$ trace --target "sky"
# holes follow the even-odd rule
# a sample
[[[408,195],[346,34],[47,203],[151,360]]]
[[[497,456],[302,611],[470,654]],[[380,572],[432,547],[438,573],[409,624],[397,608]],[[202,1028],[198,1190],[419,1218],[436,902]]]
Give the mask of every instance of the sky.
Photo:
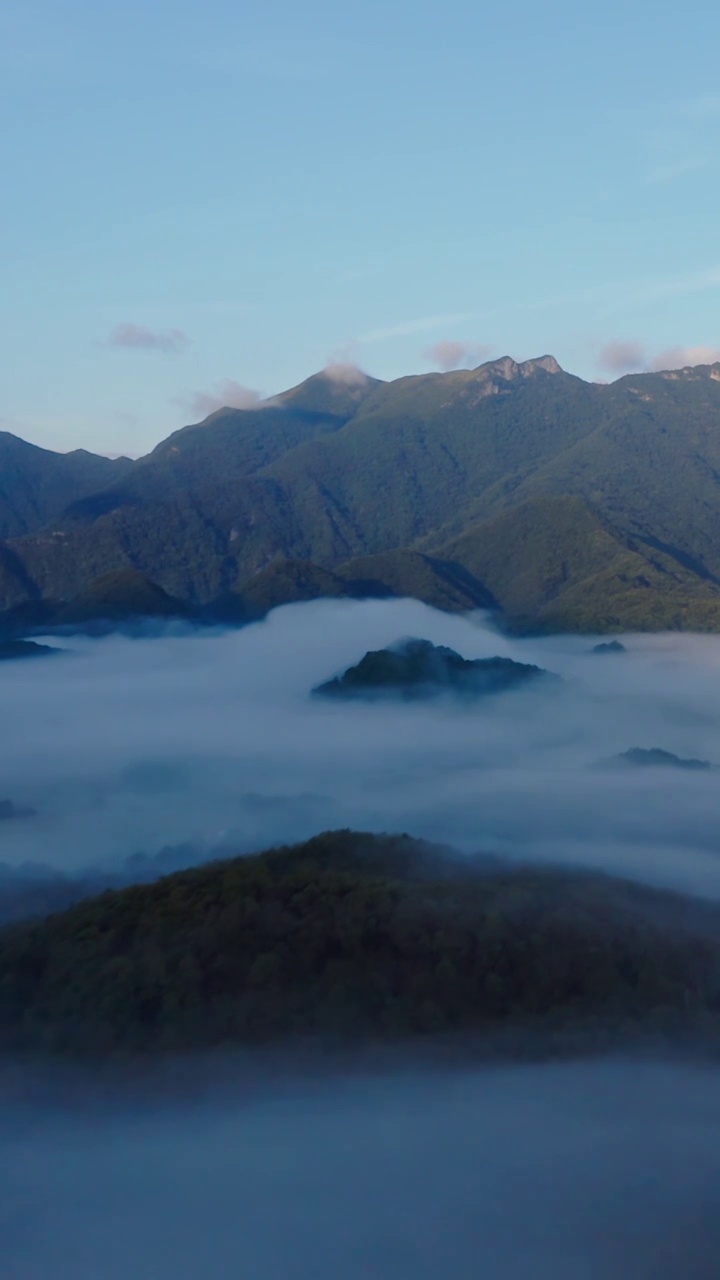
[[[720,355],[720,242],[717,235],[720,151],[720,10],[704,1],[614,0],[589,8],[571,0],[519,0],[509,9],[466,0],[371,0],[348,6],[329,0],[156,0],[151,6],[139,0],[6,0],[0,13],[0,235],[2,244],[0,427],[49,448],[140,455],[175,428],[203,417],[216,402],[246,403],[247,390],[272,395],[332,362],[353,363],[382,379],[510,354],[521,360],[551,351],[568,370],[588,378],[614,378],[631,369],[703,362]]]

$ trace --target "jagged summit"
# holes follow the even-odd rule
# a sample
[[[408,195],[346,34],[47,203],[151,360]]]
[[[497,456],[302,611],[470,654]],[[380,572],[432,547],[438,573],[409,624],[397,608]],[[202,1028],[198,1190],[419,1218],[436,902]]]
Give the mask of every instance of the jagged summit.
[[[527,376],[539,369],[551,374],[562,374],[564,371],[554,356],[547,354],[540,357],[528,360],[524,362],[520,365],[520,370],[523,376]]]
[[[518,363],[511,356],[504,356],[480,365],[473,371],[488,376],[500,377],[508,381],[531,377],[539,370],[552,374],[560,374],[564,372],[562,368],[553,356],[548,354]]]
[[[720,381],[720,362],[715,362],[710,364],[688,365],[675,369],[658,370],[659,376],[667,380],[676,380],[697,381],[707,379]]]

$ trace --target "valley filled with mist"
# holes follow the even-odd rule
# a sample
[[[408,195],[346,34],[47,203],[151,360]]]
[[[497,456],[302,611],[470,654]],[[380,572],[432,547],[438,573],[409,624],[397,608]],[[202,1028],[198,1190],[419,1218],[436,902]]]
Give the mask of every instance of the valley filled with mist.
[[[173,1098],[167,1078],[160,1081],[165,1097],[152,1102],[97,1095],[84,1076],[76,1085],[74,1105],[50,1100],[47,1082],[37,1082],[37,1093],[1,1106],[0,1230],[5,1274],[13,1280],[140,1280],[183,1280],[244,1274],[256,1280],[435,1280],[439,1278],[507,1280],[712,1280],[720,1248],[716,1191],[720,1169],[720,1106],[715,1073],[685,1065],[617,1061],[465,1071],[421,1065],[413,1054],[390,1067],[332,1075],[319,1066],[279,1076],[263,1060],[195,1063],[185,1095]]]
[[[7,729],[0,750],[1,795],[27,815],[0,823],[0,863],[7,873],[38,862],[54,872],[77,874],[91,867],[108,871],[136,855],[197,862],[213,853],[245,853],[344,827],[377,832],[402,832],[478,852],[582,864],[693,892],[720,894],[720,863],[715,852],[720,806],[717,771],[637,766],[615,758],[633,748],[658,749],[720,767],[720,639],[679,634],[626,636],[624,652],[595,653],[592,637],[507,638],[482,614],[452,617],[413,601],[319,601],[277,609],[265,621],[235,631],[160,630],[141,639],[68,637],[63,654],[41,662],[5,664],[0,673]],[[328,704],[311,697],[311,690],[364,656],[410,635],[453,647],[467,659],[499,655],[539,666],[562,678],[549,684],[518,688],[469,706],[443,697],[409,705],[402,702]]]
[[[15,1280],[75,1280],[79,1278],[174,1280],[246,1270],[259,1280],[472,1277],[569,1279],[707,1277],[715,1274],[720,1130],[716,1083],[720,914],[720,790],[720,639],[688,634],[510,637],[486,613],[452,616],[411,600],[321,600],[282,607],[241,630],[152,622],[134,635],[51,635],[52,655],[0,666],[0,687],[7,727],[0,750],[0,1044],[1,1227],[7,1274]],[[472,699],[443,687],[417,696],[317,697],[363,657],[417,637],[471,660],[504,659],[501,668],[540,676]]]

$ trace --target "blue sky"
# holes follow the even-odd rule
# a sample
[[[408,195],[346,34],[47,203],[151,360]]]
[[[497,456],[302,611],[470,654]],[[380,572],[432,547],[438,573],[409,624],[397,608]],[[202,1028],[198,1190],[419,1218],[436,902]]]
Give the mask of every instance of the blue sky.
[[[335,0],[153,0],[5,0],[0,12],[1,334],[0,427],[52,448],[140,453],[223,397],[242,401],[244,387],[271,395],[332,361],[352,362],[384,378],[507,352],[521,359],[551,351],[565,367],[586,377],[616,377],[627,367],[705,358],[720,349],[720,6],[690,0],[681,8],[664,0],[610,0],[589,10],[574,0],[519,0],[511,7],[466,0],[371,0],[342,6]]]

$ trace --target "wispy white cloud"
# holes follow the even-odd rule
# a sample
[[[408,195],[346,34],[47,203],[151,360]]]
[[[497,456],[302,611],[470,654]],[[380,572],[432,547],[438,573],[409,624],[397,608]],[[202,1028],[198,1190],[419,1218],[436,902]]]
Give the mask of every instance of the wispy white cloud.
[[[372,330],[359,337],[358,341],[363,344],[376,342],[427,332],[469,320],[474,318],[476,313],[460,313],[444,314],[427,316],[401,322],[397,324]]]
[[[677,345],[652,355],[641,341],[631,340],[614,340],[601,347],[598,359],[598,366],[601,371],[619,376],[632,372],[662,371],[720,363],[720,346],[705,345],[689,346]]]
[[[422,355],[428,362],[444,371],[480,364],[491,355],[493,348],[487,344],[450,340],[442,340],[425,348]]]
[[[357,365],[348,361],[331,361],[325,367],[323,372],[326,377],[333,382],[348,387],[362,387],[369,381],[369,375]]]
[[[232,379],[225,379],[216,389],[209,391],[197,390],[176,402],[199,418],[203,418],[222,408],[249,409],[258,408],[264,401],[260,393],[239,383]]]
[[[652,358],[649,367],[653,370],[671,370],[681,368],[715,364],[720,361],[720,346],[709,346],[702,345],[691,347],[677,346],[664,351]]]
[[[115,326],[107,340],[107,345],[115,348],[153,350],[168,354],[177,354],[189,345],[190,340],[185,332],[176,328],[168,330],[156,330],[131,322],[123,322]]]
[[[666,184],[680,180],[715,165],[717,160],[718,130],[720,123],[720,95],[709,93],[669,102],[648,117],[640,135],[648,156],[643,180],[650,185]]]
[[[713,264],[697,270],[660,276],[648,276],[611,280],[583,289],[537,298],[526,298],[478,311],[430,315],[369,331],[354,340],[354,347],[441,329],[470,321],[486,323],[517,314],[548,311],[564,307],[583,306],[608,315],[665,300],[720,290],[720,264]]]
[[[720,120],[720,94],[714,93],[705,93],[685,99],[677,100],[669,105],[670,110],[677,118],[702,122],[707,121]]]
[[[660,185],[672,182],[692,173],[708,168],[711,163],[710,157],[706,156],[679,158],[677,161],[658,165],[647,172],[645,180],[648,185]]]
[[[624,374],[644,368],[647,358],[644,345],[638,341],[630,340],[620,340],[607,343],[600,350],[598,362],[600,368],[603,372],[619,374]]]
[[[677,296],[690,296],[694,294],[720,289],[720,266],[714,266],[700,271],[639,282],[636,296],[639,301],[649,301]]]
[[[580,291],[520,304],[516,309],[533,311],[578,304],[603,307],[609,310],[621,310],[669,298],[693,295],[720,289],[720,266],[714,265],[697,271],[663,276],[643,277],[611,281]]]

